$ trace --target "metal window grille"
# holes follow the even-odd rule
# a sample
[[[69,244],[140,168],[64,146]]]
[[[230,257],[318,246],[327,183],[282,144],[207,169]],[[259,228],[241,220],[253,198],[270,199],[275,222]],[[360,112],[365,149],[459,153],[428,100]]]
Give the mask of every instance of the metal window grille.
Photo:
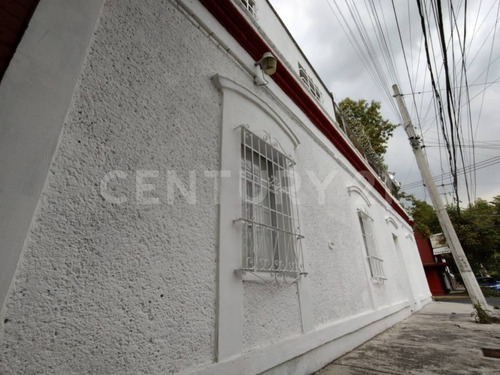
[[[322,100],[322,96],[321,92],[318,87],[314,82],[312,78],[308,75],[304,67],[299,63],[299,75],[302,80],[309,90],[313,95],[315,98],[321,101]]]
[[[373,230],[373,220],[366,213],[362,211],[358,211],[358,215],[364,243],[366,254],[367,259],[371,273],[371,277],[380,281],[386,280],[386,278],[383,266],[383,259],[377,256],[374,239]]]
[[[240,3],[244,8],[246,10],[253,16],[255,16],[255,9],[256,9],[255,5],[255,1],[251,0],[239,0]]]
[[[271,145],[242,126],[241,131],[241,175],[242,217],[237,220],[243,222],[243,247],[242,272],[264,272],[294,276],[305,274],[301,243],[302,236],[299,231],[298,210],[295,198],[296,192],[293,176],[293,169],[294,163],[291,159]]]

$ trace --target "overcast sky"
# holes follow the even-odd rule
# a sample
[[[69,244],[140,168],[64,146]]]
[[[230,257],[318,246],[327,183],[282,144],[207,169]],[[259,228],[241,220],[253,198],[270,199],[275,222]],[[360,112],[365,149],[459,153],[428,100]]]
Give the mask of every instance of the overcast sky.
[[[344,0],[270,0],[272,4],[326,85],[332,92],[337,102],[345,98],[375,100],[382,103],[382,115],[393,123],[400,124],[400,119],[392,104],[379,88],[352,45],[352,35],[349,39],[337,18],[345,17],[360,43],[361,39]],[[475,152],[476,164],[500,154],[500,23],[495,31],[495,25],[498,20],[500,2],[492,0],[468,1],[467,18],[466,64],[471,104],[472,131],[468,121],[461,121],[465,144],[471,145],[470,133],[475,132]],[[419,14],[415,1],[396,0],[395,5],[414,92],[428,91],[432,89],[427,68]],[[376,32],[370,17],[374,17],[374,13],[369,12],[366,4],[374,3],[388,44],[391,49],[402,93],[412,93],[391,1],[355,1],[360,20],[370,37],[373,44],[377,46]],[[442,135],[438,134],[431,92],[415,94],[416,112],[412,95],[406,95],[405,99],[415,126],[418,128],[417,112],[420,120],[428,160],[434,175],[449,172],[447,154],[444,148],[437,147],[438,139],[442,139]],[[396,172],[396,179],[404,185],[421,180],[419,172],[405,133],[399,126],[389,144],[385,159],[390,171]],[[476,184],[470,179],[472,199],[475,185],[477,198],[491,199],[494,195],[500,195],[500,163],[476,171]],[[462,1],[453,1],[459,31],[463,31],[464,10]],[[377,56],[388,80],[386,87],[394,83],[379,48]],[[468,202],[464,178],[458,180],[462,206]],[[406,191],[430,202],[422,185]],[[445,179],[440,190],[448,192],[447,199],[452,202],[450,179]],[[465,165],[472,165],[472,149],[464,148]],[[450,35],[448,8],[444,12],[445,35]],[[458,43],[455,43],[456,63],[460,68]],[[462,117],[468,119],[467,106],[463,106]],[[443,64],[440,53],[436,57],[438,66]],[[499,82],[485,86],[483,82]],[[466,103],[465,90],[463,96],[462,103]],[[431,33],[436,32],[433,25]],[[443,88],[444,80],[440,80]]]

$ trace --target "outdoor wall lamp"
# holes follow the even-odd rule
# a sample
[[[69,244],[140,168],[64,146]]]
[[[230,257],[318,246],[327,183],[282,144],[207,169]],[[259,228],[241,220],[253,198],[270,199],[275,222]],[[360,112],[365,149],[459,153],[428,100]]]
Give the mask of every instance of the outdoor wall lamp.
[[[264,74],[269,75],[269,76],[275,73],[277,68],[277,59],[273,55],[271,52],[265,52],[260,60],[255,63],[255,66],[259,65],[262,71],[262,78],[264,82],[265,83],[258,84],[256,85],[262,86],[268,84],[269,82],[265,79]]]
[[[255,65],[259,65],[264,73],[270,76],[276,72],[277,64],[277,59],[269,52],[265,52],[260,60],[255,63]]]

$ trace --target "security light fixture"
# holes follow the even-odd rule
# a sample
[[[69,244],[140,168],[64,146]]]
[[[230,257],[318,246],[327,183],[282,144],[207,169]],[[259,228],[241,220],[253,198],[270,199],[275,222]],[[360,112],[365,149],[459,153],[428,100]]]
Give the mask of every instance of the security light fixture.
[[[265,52],[260,60],[255,63],[255,65],[259,65],[264,73],[270,76],[276,72],[277,64],[277,59],[273,56],[271,52]]]
[[[262,74],[262,81],[264,81],[260,83],[256,76],[254,77],[256,86],[262,86],[266,85],[270,82],[265,79],[265,74],[270,76],[276,72],[277,64],[277,59],[273,56],[271,52],[265,52],[260,60],[255,63],[255,66],[260,66]]]

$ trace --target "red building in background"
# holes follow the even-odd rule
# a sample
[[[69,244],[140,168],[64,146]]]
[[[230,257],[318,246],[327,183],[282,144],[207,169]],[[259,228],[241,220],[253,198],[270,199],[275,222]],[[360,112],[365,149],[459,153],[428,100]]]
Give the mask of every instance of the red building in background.
[[[443,262],[440,255],[434,255],[430,240],[421,235],[418,231],[414,231],[415,237],[420,256],[423,264],[428,284],[433,296],[440,296],[448,292],[445,282],[445,270],[447,263]]]

